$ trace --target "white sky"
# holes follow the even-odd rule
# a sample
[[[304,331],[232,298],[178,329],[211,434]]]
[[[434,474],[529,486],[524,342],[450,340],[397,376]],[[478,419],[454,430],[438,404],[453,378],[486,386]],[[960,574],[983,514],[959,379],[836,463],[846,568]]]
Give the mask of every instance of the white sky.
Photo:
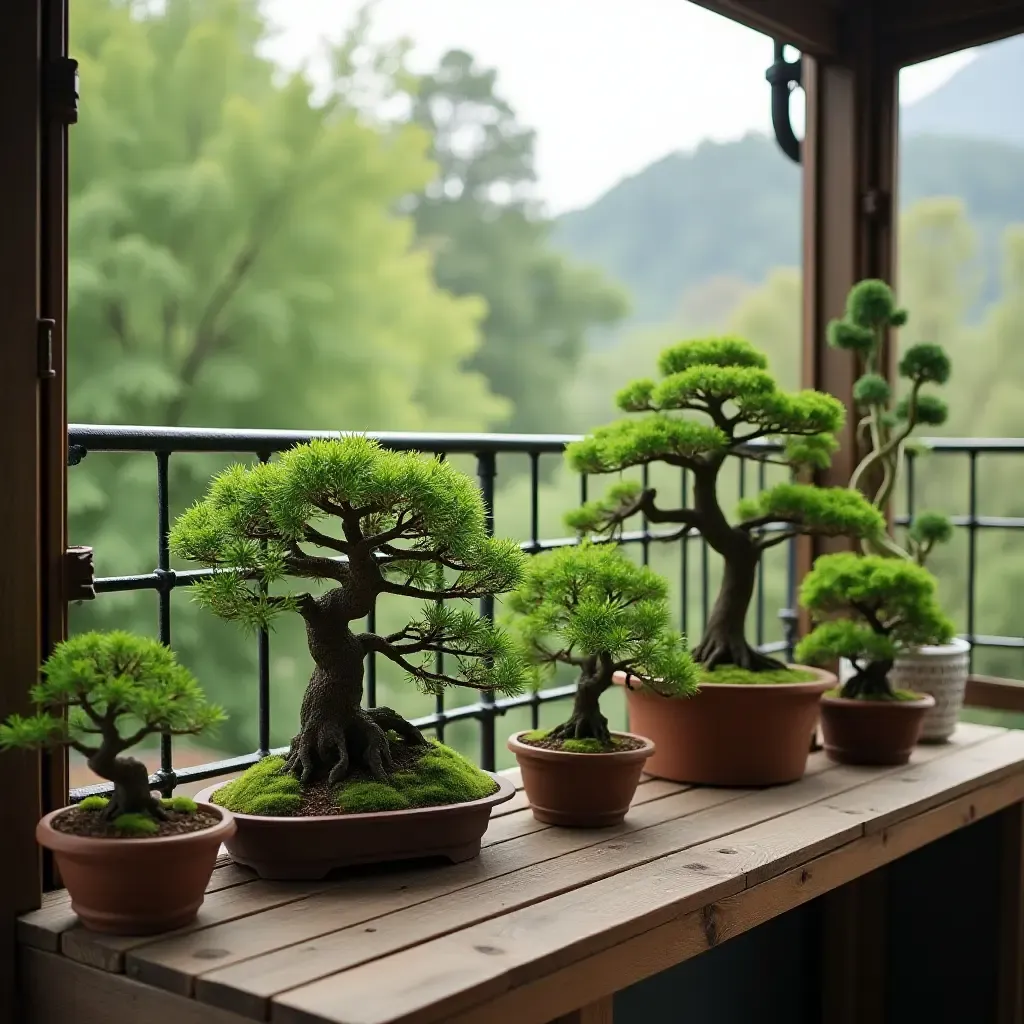
[[[405,36],[414,41],[413,67],[428,68],[448,49],[460,47],[499,72],[499,87],[524,123],[536,128],[539,190],[553,212],[586,205],[620,180],[672,151],[691,148],[704,139],[731,140],[750,130],[770,131],[770,94],[763,74],[773,58],[771,40],[683,0],[378,0],[374,34],[387,40]],[[266,9],[281,31],[270,47],[271,56],[292,67],[316,56],[320,39],[340,36],[362,4],[362,0],[265,0]],[[905,70],[901,79],[901,98],[908,103],[935,89],[971,56],[959,54]]]

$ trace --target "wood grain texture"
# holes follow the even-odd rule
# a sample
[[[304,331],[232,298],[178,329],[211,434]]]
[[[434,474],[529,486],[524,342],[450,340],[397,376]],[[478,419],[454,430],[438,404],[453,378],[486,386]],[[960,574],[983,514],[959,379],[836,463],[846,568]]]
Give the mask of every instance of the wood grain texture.
[[[560,1017],[550,1024],[613,1024],[614,1018],[613,1000],[609,997],[596,1002],[592,1003],[573,1012]]]

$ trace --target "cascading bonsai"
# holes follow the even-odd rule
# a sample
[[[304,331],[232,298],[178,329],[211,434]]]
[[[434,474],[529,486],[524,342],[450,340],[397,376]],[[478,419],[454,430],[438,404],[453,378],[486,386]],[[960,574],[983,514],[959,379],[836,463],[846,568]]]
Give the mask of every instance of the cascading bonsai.
[[[508,591],[520,584],[525,557],[515,542],[488,537],[483,499],[473,481],[444,461],[388,450],[360,435],[336,440],[317,440],[291,449],[274,462],[230,468],[215,479],[206,497],[180,516],[170,535],[173,553],[217,571],[194,587],[195,599],[221,617],[251,628],[269,627],[280,614],[293,613],[303,618],[314,669],[302,701],[299,729],[282,764],[269,757],[232,785],[236,797],[256,791],[255,806],[245,796],[240,807],[224,800],[229,809],[278,814],[296,814],[301,797],[278,778],[284,773],[304,786],[323,781],[332,786],[359,780],[364,790],[341,807],[345,810],[394,809],[408,800],[439,803],[438,793],[401,793],[375,783],[410,782],[410,760],[395,761],[412,747],[422,751],[424,771],[473,773],[493,791],[493,782],[450,750],[426,741],[417,728],[389,707],[363,708],[364,659],[373,652],[398,665],[424,692],[437,693],[454,684],[512,694],[522,690],[524,667],[510,638],[464,602]],[[389,636],[355,629],[385,594],[424,600],[423,613]],[[319,597],[294,585],[302,580],[329,585]],[[275,801],[261,803],[260,787],[276,791]],[[436,669],[437,654],[445,655],[446,671]]]
[[[894,690],[888,677],[898,652],[909,647],[949,643],[955,631],[937,602],[935,579],[926,569],[907,560],[881,556],[844,553],[819,557],[801,585],[800,602],[819,623],[798,646],[797,657],[810,664],[828,664],[842,658],[850,661],[855,671],[838,692],[842,698],[872,701],[894,701],[909,695]]]
[[[31,690],[31,699],[42,709],[30,717],[13,716],[0,726],[0,749],[69,748],[84,756],[91,771],[114,786],[111,798],[89,797],[78,805],[79,812],[96,814],[98,824],[106,823],[116,835],[155,835],[172,813],[195,813],[196,805],[186,797],[162,801],[152,796],[148,770],[142,762],[124,753],[153,734],[197,735],[224,719],[222,709],[208,703],[192,674],[178,662],[173,652],[155,640],[117,631],[83,633],[58,645],[41,669],[42,680]]]
[[[728,458],[740,455],[797,469],[826,467],[837,444],[835,435],[844,423],[845,409],[838,399],[811,390],[788,394],[777,387],[763,355],[744,340],[728,337],[684,342],[662,352],[659,362],[660,381],[645,379],[632,382],[617,397],[619,408],[642,416],[616,421],[569,446],[567,457],[574,470],[589,474],[616,473],[632,467],[660,463],[691,471],[693,502],[685,508],[659,505],[655,490],[629,481],[614,486],[603,499],[588,504],[570,516],[569,524],[584,533],[616,534],[630,517],[642,512],[652,524],[679,524],[677,537],[695,529],[725,562],[722,583],[703,636],[692,656],[708,672],[728,666],[757,673],[777,672],[786,666],[755,649],[746,638],[746,617],[755,586],[757,568],[764,551],[801,534],[869,538],[884,531],[884,516],[860,494],[847,488],[822,488],[792,482],[778,485],[741,504],[737,522],[729,521],[718,497],[718,478]],[[749,446],[760,440],[781,440],[782,451]],[[688,417],[700,413],[706,423]]]
[[[857,425],[857,441],[864,454],[850,479],[850,487],[866,492],[874,507],[884,511],[892,498],[911,435],[918,426],[938,426],[946,422],[948,411],[945,401],[925,388],[944,385],[950,377],[951,365],[949,357],[938,343],[917,343],[907,348],[898,363],[898,374],[909,386],[903,396],[898,398],[884,375],[882,361],[887,334],[891,329],[905,326],[909,318],[907,311],[898,307],[893,291],[883,280],[867,279],[856,284],[849,293],[844,316],[829,323],[828,339],[831,346],[855,353],[862,374],[854,384],[853,396],[861,417]],[[923,512],[914,517],[903,547],[887,532],[863,538],[864,552],[912,559],[922,566],[936,544],[946,542],[953,532],[949,518],[939,513]]]
[[[553,743],[571,752],[600,752],[615,749],[615,741],[600,707],[601,696],[612,684],[615,673],[625,673],[628,683],[644,684],[662,695],[680,697],[695,693],[698,673],[682,636],[670,628],[666,582],[653,571],[630,561],[616,546],[585,543],[535,556],[528,565],[525,581],[509,601],[526,654],[537,672],[536,681],[562,663],[580,670],[571,716],[552,730],[520,737],[527,742]]]

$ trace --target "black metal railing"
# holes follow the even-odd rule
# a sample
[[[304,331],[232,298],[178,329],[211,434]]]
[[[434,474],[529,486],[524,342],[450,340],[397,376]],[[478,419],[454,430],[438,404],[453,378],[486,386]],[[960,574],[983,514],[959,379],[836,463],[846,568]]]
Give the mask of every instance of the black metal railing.
[[[339,437],[338,432],[248,431],[209,429],[72,425],[69,429],[68,463],[74,467],[91,453],[141,453],[156,457],[156,569],[141,574],[99,578],[95,585],[96,595],[151,590],[158,594],[158,636],[163,643],[172,643],[171,593],[208,575],[212,570],[173,570],[167,542],[170,522],[170,458],[199,453],[253,456],[264,461],[296,444],[318,437]],[[577,438],[566,435],[384,433],[369,434],[390,449],[419,451],[440,457],[469,456],[475,459],[476,473],[488,513],[488,529],[494,530],[495,481],[501,456],[526,456],[529,465],[530,491],[529,537],[521,545],[528,554],[576,543],[575,537],[541,538],[540,531],[541,459],[561,455],[567,443]],[[934,440],[932,449],[942,454],[967,454],[970,460],[969,514],[954,521],[969,532],[967,639],[979,646],[1024,647],[1024,637],[978,636],[974,634],[978,531],[989,528],[1024,529],[1024,519],[989,519],[977,515],[977,460],[981,454],[1024,453],[1024,441],[977,441],[969,440]],[[433,713],[415,720],[415,724],[443,739],[446,725],[471,719],[479,724],[479,763],[486,769],[495,768],[495,718],[515,708],[529,708],[533,727],[538,727],[541,705],[571,697],[575,687],[569,684],[502,699],[484,691],[475,702],[448,709],[443,696],[437,696]],[[152,778],[153,786],[168,795],[178,784],[199,782],[244,770],[271,751],[270,746],[270,640],[266,631],[258,634],[258,709],[256,749],[253,753],[176,771],[171,737],[161,737],[160,767]],[[755,641],[764,652],[791,654],[795,638],[795,544],[788,542],[785,607],[779,611],[784,639],[766,644],[765,572],[760,570],[755,599]],[[692,542],[699,544],[701,620],[708,621],[711,589],[710,549],[692,530],[682,538],[680,550],[680,628],[689,634],[689,586]],[[639,546],[643,563],[649,562],[651,544],[665,535],[643,520],[640,529],[622,534],[621,543]],[[365,681],[367,704],[375,706],[377,698],[376,661],[370,654]],[[914,460],[910,458],[907,475],[907,511],[913,515],[915,490]],[[738,495],[747,493],[749,459],[738,459]],[[95,786],[72,790],[72,801],[110,788]],[[766,463],[755,461],[757,489],[765,489]],[[481,601],[481,614],[493,617],[494,599]],[[687,502],[688,474],[681,472],[681,501]],[[588,499],[588,478],[580,480],[580,500]],[[376,628],[372,614],[366,628]]]

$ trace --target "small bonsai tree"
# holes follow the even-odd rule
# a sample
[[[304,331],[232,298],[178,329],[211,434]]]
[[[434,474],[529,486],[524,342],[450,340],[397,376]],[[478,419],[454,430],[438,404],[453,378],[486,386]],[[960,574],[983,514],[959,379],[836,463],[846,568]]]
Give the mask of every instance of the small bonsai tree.
[[[898,399],[883,373],[882,356],[888,330],[906,325],[909,313],[898,307],[892,289],[882,280],[867,279],[856,284],[849,293],[844,317],[830,322],[827,339],[832,346],[855,353],[862,373],[854,386],[854,399],[861,415],[857,428],[858,444],[865,453],[850,479],[850,487],[865,491],[875,507],[883,511],[891,500],[911,434],[919,425],[938,426],[946,422],[948,411],[945,400],[923,389],[948,382],[952,364],[941,346],[931,343],[914,344],[906,349],[898,365],[898,375],[910,384],[904,396]],[[885,532],[862,539],[865,552],[912,559],[922,566],[935,545],[949,540],[953,528],[947,516],[927,511],[916,516],[908,532],[906,549]]]
[[[660,383],[647,379],[632,382],[616,397],[620,409],[647,415],[610,424],[568,447],[568,463],[580,473],[616,473],[634,466],[661,463],[691,471],[693,478],[692,504],[684,508],[658,505],[656,491],[628,481],[614,486],[603,499],[587,504],[569,517],[569,524],[581,532],[615,534],[631,516],[642,512],[650,522],[678,524],[683,528],[669,540],[696,529],[724,560],[724,573],[720,591],[694,658],[708,670],[728,665],[756,672],[783,669],[782,664],[752,648],[745,636],[746,618],[763,552],[800,534],[869,537],[885,530],[882,514],[859,494],[846,488],[823,488],[793,483],[780,484],[741,504],[737,523],[730,522],[721,506],[717,489],[719,474],[727,458],[741,455],[798,469],[827,466],[846,413],[841,401],[816,391],[782,392],[766,369],[766,358],[744,340],[729,337],[685,342],[665,350],[659,359]],[[764,438],[784,441],[782,452],[749,444]],[[708,423],[677,415],[699,413]],[[763,532],[770,523],[782,526],[774,532]]]
[[[853,699],[880,700],[898,699],[887,678],[898,652],[908,647],[949,643],[954,629],[937,604],[935,578],[924,568],[906,560],[880,556],[843,553],[819,557],[801,586],[800,601],[819,623],[798,646],[797,657],[811,664],[828,664],[845,657],[853,666],[855,674],[843,685],[840,696]]]
[[[434,694],[453,684],[510,694],[522,690],[523,665],[507,635],[468,607],[437,603],[441,600],[474,599],[510,590],[520,583],[525,557],[515,542],[487,537],[485,509],[478,489],[470,479],[445,462],[387,450],[361,435],[337,440],[318,440],[289,449],[277,462],[229,468],[214,480],[207,496],[184,513],[171,531],[172,552],[217,571],[193,587],[196,600],[219,616],[251,628],[269,628],[278,614],[295,612],[304,619],[310,653],[315,666],[301,705],[299,732],[290,745],[286,766],[304,785],[326,775],[330,784],[341,783],[359,764],[385,782],[393,765],[389,731],[413,746],[427,743],[418,730],[391,708],[362,708],[364,660],[372,651],[397,664],[423,690]],[[353,625],[373,611],[381,593],[426,600],[421,616],[390,635],[354,631]],[[320,597],[287,585],[292,580],[325,581],[330,585]],[[451,671],[435,671],[435,655],[444,653]]]
[[[627,673],[627,685],[633,680],[668,696],[688,696],[696,690],[697,671],[682,636],[670,629],[666,582],[649,568],[636,566],[616,546],[584,544],[537,555],[530,561],[524,583],[509,600],[527,656],[537,671],[536,681],[562,663],[580,670],[571,717],[546,735],[584,750],[610,748],[612,741],[607,720],[600,710],[600,696],[612,685],[615,672]]]
[[[129,832],[155,831],[152,821],[167,818],[163,803],[152,796],[148,771],[142,762],[123,753],[153,734],[191,735],[200,733],[224,719],[222,709],[207,703],[197,681],[168,648],[155,640],[117,631],[82,633],[58,645],[41,669],[42,680],[31,690],[31,699],[42,709],[32,717],[13,716],[0,726],[0,749],[69,747],[85,757],[91,771],[115,786],[110,801],[90,800],[90,806],[102,807],[102,817]]]

